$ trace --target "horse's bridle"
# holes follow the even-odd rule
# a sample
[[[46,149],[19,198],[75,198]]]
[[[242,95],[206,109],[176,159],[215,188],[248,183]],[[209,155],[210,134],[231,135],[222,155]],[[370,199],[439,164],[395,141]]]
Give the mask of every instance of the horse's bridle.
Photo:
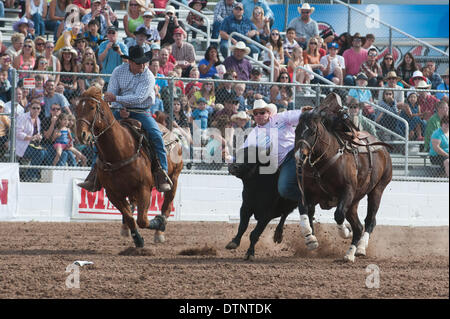
[[[96,108],[93,121],[91,122],[83,118],[80,118],[76,120],[87,124],[89,128],[89,130],[94,140],[94,143],[97,143],[97,139],[113,126],[116,120],[115,117],[113,120],[108,126],[97,135],[95,135],[94,128],[95,122],[99,119],[104,118],[104,114],[100,107],[101,103],[100,101],[92,97],[81,97],[79,103],[83,100],[91,100],[95,102],[96,104]]]
[[[309,151],[309,153],[306,157],[302,165],[302,167],[305,163],[307,159],[308,161],[310,166],[313,167],[315,166],[326,153],[325,151],[319,156],[318,156],[316,160],[312,162],[311,159],[314,149],[318,141],[319,141],[318,127],[317,125],[314,133],[315,137],[312,146],[311,145],[307,140],[303,139],[298,140],[296,146],[297,150],[299,148],[301,144],[305,144]],[[326,145],[330,145],[330,138],[329,136],[327,142],[324,141]],[[321,120],[320,123],[323,127],[323,124]]]

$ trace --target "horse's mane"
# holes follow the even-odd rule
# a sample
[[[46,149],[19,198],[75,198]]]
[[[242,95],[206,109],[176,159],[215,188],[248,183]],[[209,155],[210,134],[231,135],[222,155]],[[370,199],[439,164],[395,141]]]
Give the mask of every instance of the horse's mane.
[[[84,97],[92,97],[98,100],[101,100],[102,98],[102,90],[95,86],[92,86],[81,95]]]

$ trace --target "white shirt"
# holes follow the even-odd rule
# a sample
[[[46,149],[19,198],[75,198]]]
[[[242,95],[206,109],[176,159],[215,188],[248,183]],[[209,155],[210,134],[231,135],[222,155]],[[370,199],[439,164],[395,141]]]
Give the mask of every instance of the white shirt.
[[[17,103],[16,106],[15,113],[16,115],[25,113],[24,107],[21,104]],[[5,103],[4,108],[4,113],[11,113],[11,101],[9,101]]]
[[[341,69],[345,69],[345,60],[341,55],[337,55],[333,58],[332,58],[330,67],[329,74],[332,74],[337,66],[341,68]],[[326,67],[328,66],[328,56],[330,55],[325,55],[327,56],[323,56],[320,60],[320,63]]]
[[[28,136],[33,136],[34,128],[30,113],[31,112],[21,114],[17,117],[16,128],[16,153],[19,157],[23,156],[31,140],[24,140]],[[37,117],[37,128],[39,134],[40,132],[40,121]]]

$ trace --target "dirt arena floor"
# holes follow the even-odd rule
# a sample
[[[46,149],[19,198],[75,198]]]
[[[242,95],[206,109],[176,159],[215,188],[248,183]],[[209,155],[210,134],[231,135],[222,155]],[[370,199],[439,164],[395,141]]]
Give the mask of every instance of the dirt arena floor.
[[[321,247],[316,252],[307,252],[297,224],[285,225],[283,244],[273,244],[272,237],[276,225],[272,224],[266,229],[256,247],[256,259],[252,262],[242,260],[249,243],[248,234],[255,224],[251,224],[237,250],[230,251],[223,248],[235,234],[238,224],[214,222],[169,222],[164,244],[153,244],[153,230],[140,230],[147,246],[139,251],[135,249],[131,239],[119,236],[120,222],[60,223],[18,222],[0,222],[0,298],[114,298],[225,299],[246,298],[254,299],[278,298],[287,299],[322,298],[449,298],[449,227],[430,227],[418,228],[377,226],[369,244],[367,257],[356,259],[355,263],[343,263],[342,258],[350,243],[339,238],[334,225],[316,224],[316,233]],[[375,283],[367,270],[374,270],[374,264],[379,270],[379,288],[367,288],[366,283]],[[77,260],[92,261],[92,265],[77,267],[79,278],[77,282],[72,263]]]

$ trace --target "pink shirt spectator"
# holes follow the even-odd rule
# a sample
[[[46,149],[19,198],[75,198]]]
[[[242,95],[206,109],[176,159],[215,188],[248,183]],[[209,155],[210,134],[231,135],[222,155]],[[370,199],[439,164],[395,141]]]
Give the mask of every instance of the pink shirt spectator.
[[[346,70],[346,74],[352,75],[356,75],[360,72],[360,68],[363,63],[367,60],[368,51],[364,49],[360,48],[360,52],[356,53],[352,48],[346,50],[343,54],[344,60],[345,60]]]
[[[268,123],[263,126],[256,126],[249,134],[246,140],[242,145],[241,148],[251,147],[268,148],[271,144],[278,147],[276,154],[278,158],[278,167],[282,164],[287,154],[294,148],[295,136],[295,130],[302,112],[301,110],[292,110],[276,114],[270,118]],[[279,142],[272,142],[276,140]]]
[[[423,119],[427,121],[434,114],[436,110],[436,105],[439,101],[436,97],[428,93],[424,99],[421,95],[419,95],[418,100],[418,102],[420,106],[420,110],[423,114],[424,112]]]
[[[166,6],[168,2],[168,0],[153,0],[154,8],[158,8],[162,9],[166,8]],[[162,12],[156,12],[157,14],[160,13],[164,13]]]
[[[164,66],[160,66],[158,73],[165,75],[163,76],[168,76],[168,73],[173,70],[175,65],[172,63],[168,61]]]

